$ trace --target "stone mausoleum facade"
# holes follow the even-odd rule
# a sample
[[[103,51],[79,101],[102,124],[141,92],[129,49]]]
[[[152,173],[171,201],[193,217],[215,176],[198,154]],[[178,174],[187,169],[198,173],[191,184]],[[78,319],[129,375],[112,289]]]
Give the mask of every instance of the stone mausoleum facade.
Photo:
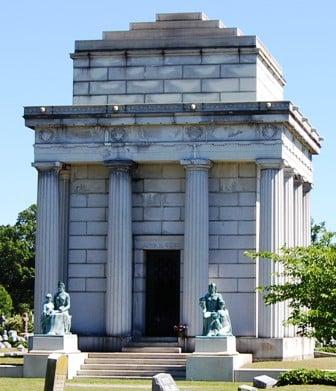
[[[233,332],[238,338],[238,350],[283,357],[299,355],[307,348],[307,341],[295,337],[295,330],[282,324],[289,311],[285,303],[266,307],[255,287],[273,282],[277,266],[266,261],[253,262],[244,255],[245,250],[277,250],[282,246],[308,245],[310,238],[310,194],[312,182],[312,156],[320,150],[320,137],[292,102],[283,100],[284,77],[278,64],[257,37],[244,35],[238,28],[227,28],[219,20],[210,20],[202,13],[158,14],[155,22],[131,23],[129,31],[104,32],[101,40],[77,41],[71,57],[74,65],[73,106],[26,107],[24,115],[27,126],[35,131],[35,159],[33,165],[38,170],[38,224],[36,266],[35,307],[37,320],[46,293],[55,291],[58,280],[64,280],[71,296],[72,330],[78,334],[81,350],[115,350],[129,341],[147,336],[161,338],[174,336],[173,325],[188,324],[188,347],[192,349],[193,337],[202,333],[202,321],[198,300],[207,290],[208,282],[213,281],[223,295],[231,315]]]

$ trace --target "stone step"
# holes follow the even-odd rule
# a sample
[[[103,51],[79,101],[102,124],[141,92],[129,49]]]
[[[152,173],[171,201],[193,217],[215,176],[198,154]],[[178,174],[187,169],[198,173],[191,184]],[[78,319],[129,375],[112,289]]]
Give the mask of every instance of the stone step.
[[[174,378],[185,379],[186,367],[186,359],[189,354],[182,354],[180,348],[175,346],[158,346],[129,346],[124,348],[127,352],[97,352],[89,353],[87,358],[81,368],[77,373],[78,377],[120,378],[149,378],[160,372],[171,374]],[[171,343],[177,343],[172,341]]]
[[[136,352],[138,353],[130,352],[113,352],[109,353],[99,352],[88,353],[88,358],[101,359],[157,359],[161,360],[170,359],[186,359],[189,354],[187,353],[171,353],[149,352]]]
[[[102,376],[109,377],[115,376],[122,377],[142,377],[140,378],[147,377],[152,377],[158,373],[157,371],[147,370],[120,370],[83,370],[77,371],[77,376],[80,377],[104,377]],[[175,370],[173,371],[164,369],[160,372],[167,373],[171,374],[173,378],[185,378],[185,370]]]
[[[152,379],[152,377],[157,374],[151,375],[102,375],[87,375],[79,374],[75,376],[77,377],[84,378],[94,378],[92,377],[103,379],[130,379],[137,380]],[[170,373],[175,380],[185,380],[185,374],[181,376],[178,374],[172,374]]]
[[[141,363],[146,364],[151,364],[156,361],[161,363],[161,362],[165,364],[182,365],[186,363],[186,359],[174,358],[176,359],[163,359],[165,360],[157,359],[152,359],[134,358],[128,359],[130,358],[114,358],[110,359],[100,358],[90,358],[85,360],[85,364],[105,365],[120,364],[128,363],[133,364]]]
[[[130,346],[126,346],[122,348],[122,352],[147,353],[181,353],[182,349],[179,347],[173,347],[169,346],[165,347],[159,346],[148,346],[138,347]]]
[[[168,342],[158,341],[135,341],[127,344],[127,347],[179,347],[179,346],[178,342],[172,342],[166,341]]]
[[[154,342],[178,342],[178,338],[176,337],[141,337],[137,340],[134,340],[134,342],[149,342],[147,343]]]
[[[85,364],[81,365],[80,370],[121,370],[125,371],[134,370],[149,370],[157,372],[163,371],[185,371],[185,364],[170,364],[160,363],[142,364],[138,363],[136,364],[130,363],[126,363],[118,364],[112,363],[114,364]]]

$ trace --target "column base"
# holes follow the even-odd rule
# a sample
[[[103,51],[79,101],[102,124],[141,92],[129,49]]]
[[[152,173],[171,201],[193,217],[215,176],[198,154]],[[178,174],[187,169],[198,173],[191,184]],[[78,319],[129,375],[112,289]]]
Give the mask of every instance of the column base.
[[[237,337],[237,347],[240,352],[247,353],[253,353],[253,361],[274,360],[299,360],[313,358],[314,354],[315,341],[313,338],[301,337],[270,338],[241,337]]]

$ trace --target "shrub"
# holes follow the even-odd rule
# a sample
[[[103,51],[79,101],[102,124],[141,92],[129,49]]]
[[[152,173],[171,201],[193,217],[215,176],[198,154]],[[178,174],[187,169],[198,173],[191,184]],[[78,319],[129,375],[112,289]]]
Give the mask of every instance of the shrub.
[[[336,372],[326,371],[315,369],[317,370],[300,369],[296,369],[284,373],[280,376],[277,385],[278,386],[292,385],[309,384],[332,385],[336,386]]]
[[[18,332],[23,332],[23,324],[22,319],[20,315],[15,315],[7,319],[6,328],[8,330],[15,330]]]
[[[336,355],[336,346],[324,346],[320,347],[317,347],[316,350],[318,351],[330,353],[335,353]]]

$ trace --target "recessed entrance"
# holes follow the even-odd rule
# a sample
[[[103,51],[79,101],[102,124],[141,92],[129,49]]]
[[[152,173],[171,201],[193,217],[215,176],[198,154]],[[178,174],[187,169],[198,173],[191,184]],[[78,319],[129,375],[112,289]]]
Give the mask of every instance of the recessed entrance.
[[[172,250],[150,250],[146,252],[146,336],[166,337],[175,335],[173,329],[174,325],[179,324],[180,314],[180,251]]]

